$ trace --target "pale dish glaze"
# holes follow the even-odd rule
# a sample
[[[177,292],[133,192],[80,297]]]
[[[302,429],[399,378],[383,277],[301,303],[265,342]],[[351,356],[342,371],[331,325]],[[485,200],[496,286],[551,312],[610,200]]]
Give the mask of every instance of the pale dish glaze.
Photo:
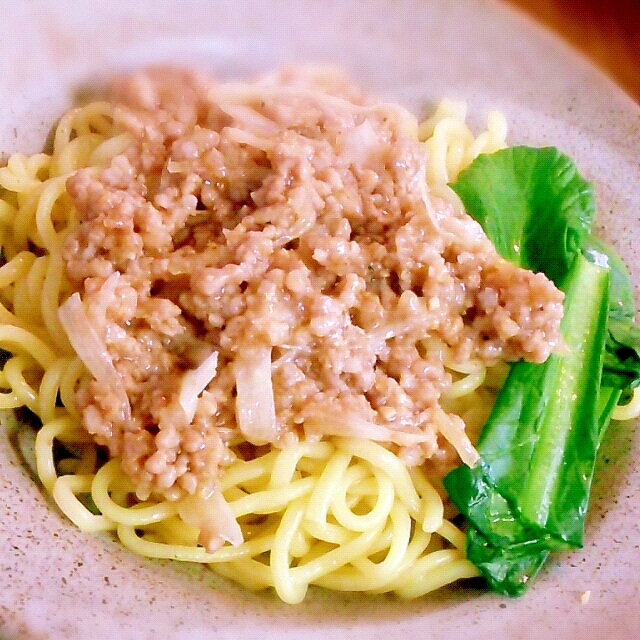
[[[596,231],[615,245],[629,267],[640,300],[640,245],[636,236],[640,209],[640,107],[560,41],[498,2],[478,0],[302,2],[288,1],[163,2],[114,0],[86,3],[37,1],[5,4],[0,25],[0,154],[40,151],[56,118],[70,105],[74,94],[111,74],[155,62],[173,62],[203,67],[226,78],[245,77],[285,62],[329,62],[344,66],[358,84],[382,97],[401,103],[422,117],[444,95],[469,101],[471,126],[480,127],[489,109],[503,110],[510,125],[509,142],[556,146],[573,156],[584,176],[595,183],[599,209]],[[314,589],[303,604],[293,607],[279,602],[272,593],[249,593],[202,568],[138,558],[121,548],[112,538],[81,533],[57,511],[29,469],[28,443],[7,422],[0,432],[0,637],[25,639],[188,638],[368,638],[532,638],[631,637],[639,625],[640,585],[640,434],[637,422],[612,425],[600,455],[584,549],[553,558],[526,597],[512,600],[469,588],[452,588],[417,601],[330,594]]]

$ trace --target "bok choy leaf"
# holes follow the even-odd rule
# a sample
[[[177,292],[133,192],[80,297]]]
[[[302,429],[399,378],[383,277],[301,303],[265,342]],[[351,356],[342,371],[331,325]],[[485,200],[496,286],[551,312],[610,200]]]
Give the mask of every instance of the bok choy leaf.
[[[553,147],[534,149],[524,146],[514,146],[492,154],[480,155],[458,178],[451,186],[462,200],[468,213],[480,223],[502,257],[519,266],[538,272],[542,271],[558,285],[567,273],[576,254],[581,250],[585,237],[589,234],[595,211],[593,187],[580,176],[572,160]]]
[[[479,158],[451,185],[461,198],[468,212],[480,222],[501,255],[522,267],[544,272],[565,291],[565,312],[561,327],[568,349],[566,354],[553,354],[542,364],[519,362],[513,366],[477,443],[480,461],[474,468],[463,466],[453,470],[443,481],[452,501],[468,521],[467,555],[480,569],[493,589],[512,595],[523,594],[550,553],[581,546],[596,454],[621,391],[640,382],[640,331],[634,322],[635,311],[629,278],[618,255],[591,237],[590,230],[595,210],[592,187],[580,176],[571,159],[552,148],[515,147]]]

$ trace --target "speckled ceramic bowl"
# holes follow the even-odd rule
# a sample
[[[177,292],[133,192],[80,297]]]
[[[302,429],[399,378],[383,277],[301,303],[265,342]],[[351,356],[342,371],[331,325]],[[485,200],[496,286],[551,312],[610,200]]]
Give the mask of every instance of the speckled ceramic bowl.
[[[595,183],[599,206],[598,231],[616,246],[630,267],[636,287],[640,282],[640,246],[637,234],[640,218],[640,109],[615,86],[556,39],[497,2],[476,0],[281,1],[115,0],[3,2],[0,23],[0,153],[39,151],[53,122],[70,103],[75,88],[116,71],[162,60],[200,65],[227,77],[266,70],[283,61],[329,61],[343,64],[360,84],[421,114],[443,96],[468,99],[473,122],[481,124],[489,107],[503,110],[510,123],[510,140],[537,145],[554,144],[573,156],[586,177]],[[640,437],[636,423],[612,425],[601,453],[584,549],[553,558],[527,596],[513,600],[474,590],[454,588],[416,601],[332,595],[314,589],[304,604],[293,607],[279,603],[271,593],[250,594],[201,568],[142,559],[123,550],[111,538],[82,534],[60,515],[32,475],[20,449],[29,448],[9,427],[0,428],[0,637],[38,639],[265,638],[385,638],[496,638],[632,638],[640,631],[640,463]]]

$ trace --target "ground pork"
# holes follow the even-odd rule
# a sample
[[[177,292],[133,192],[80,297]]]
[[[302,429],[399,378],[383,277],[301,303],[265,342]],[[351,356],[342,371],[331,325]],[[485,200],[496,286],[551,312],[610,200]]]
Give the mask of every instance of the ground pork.
[[[452,448],[446,439],[457,432],[464,443],[464,423],[443,411],[438,401],[453,380],[438,350],[424,348],[435,341],[458,363],[474,359],[486,365],[523,358],[541,363],[561,342],[562,295],[547,278],[502,261],[476,221],[429,193],[425,180],[427,152],[416,136],[416,119],[401,108],[367,99],[340,74],[287,69],[255,83],[221,83],[188,71],[162,68],[120,79],[113,92],[116,128],[129,133],[132,143],[103,170],[79,169],[67,183],[80,222],[63,247],[68,277],[81,294],[84,308],[128,394],[130,414],[120,413],[113,388],[93,379],[82,384],[76,396],[86,429],[118,459],[143,496],[155,491],[173,499],[206,485],[245,446],[276,445],[325,434],[369,435],[394,447],[415,465]],[[181,398],[185,378],[215,353],[215,374],[205,381],[190,416]]]

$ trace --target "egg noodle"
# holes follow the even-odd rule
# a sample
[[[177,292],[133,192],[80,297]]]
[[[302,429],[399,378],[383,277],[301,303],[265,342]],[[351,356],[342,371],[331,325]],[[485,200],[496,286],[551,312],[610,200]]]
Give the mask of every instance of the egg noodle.
[[[220,479],[222,495],[241,528],[244,541],[209,553],[198,543],[199,521],[206,509],[218,514],[216,493],[209,500],[189,495],[173,502],[154,495],[141,502],[117,459],[108,460],[82,427],[74,396],[86,369],[73,350],[58,319],[58,307],[74,292],[66,277],[61,248],[67,234],[79,224],[64,183],[80,167],[104,167],[129,144],[128,135],[114,132],[109,102],[96,102],[69,110],[56,126],[52,154],[12,155],[0,172],[0,242],[4,261],[0,271],[0,345],[8,354],[0,375],[0,409],[28,408],[42,420],[35,446],[38,476],[63,513],[84,532],[114,531],[124,546],[143,556],[202,563],[251,589],[274,587],[279,597],[290,604],[302,601],[310,583],[331,589],[377,593],[394,592],[402,597],[416,597],[457,580],[479,575],[476,567],[465,558],[465,535],[448,517],[441,486],[420,467],[409,468],[393,452],[371,441],[346,437],[332,437],[269,450],[249,461],[239,458],[223,469]],[[462,206],[447,184],[480,153],[505,147],[506,121],[500,113],[489,114],[487,130],[475,138],[465,123],[465,106],[459,102],[443,101],[433,116],[420,125],[419,137],[430,150],[427,178],[432,193]],[[469,433],[477,433],[489,413],[500,379],[500,371],[489,371],[473,361],[463,366],[448,363],[455,381],[442,400],[443,407],[462,416]],[[619,411],[637,412],[640,399],[637,392],[633,402]]]

